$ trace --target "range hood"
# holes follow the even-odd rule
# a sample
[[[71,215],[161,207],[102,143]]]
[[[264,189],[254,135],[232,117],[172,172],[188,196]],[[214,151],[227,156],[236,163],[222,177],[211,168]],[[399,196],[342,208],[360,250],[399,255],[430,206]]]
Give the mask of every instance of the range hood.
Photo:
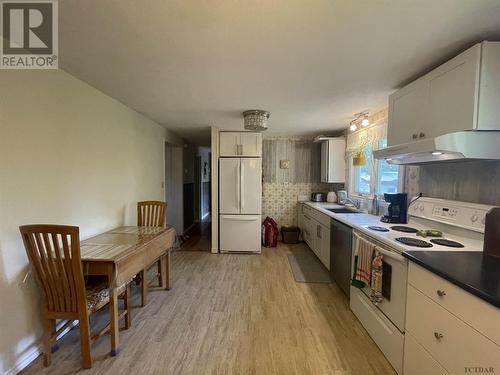
[[[500,159],[500,131],[483,131],[465,131],[446,134],[431,139],[427,139],[393,146],[373,152],[375,159],[385,159],[389,164],[408,165],[415,165],[438,162],[449,161],[484,160],[489,160]]]

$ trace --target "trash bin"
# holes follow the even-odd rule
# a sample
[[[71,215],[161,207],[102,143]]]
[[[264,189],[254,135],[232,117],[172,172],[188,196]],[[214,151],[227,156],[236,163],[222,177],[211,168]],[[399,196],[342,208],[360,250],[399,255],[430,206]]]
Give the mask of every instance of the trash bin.
[[[295,244],[299,243],[300,228],[296,227],[283,227],[281,228],[282,238],[282,242],[284,243],[291,244]]]

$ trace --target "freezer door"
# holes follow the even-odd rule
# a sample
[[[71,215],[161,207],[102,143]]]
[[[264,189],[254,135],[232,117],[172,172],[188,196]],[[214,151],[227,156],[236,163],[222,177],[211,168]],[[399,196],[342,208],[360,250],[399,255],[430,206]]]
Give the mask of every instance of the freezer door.
[[[241,197],[240,204],[241,210],[241,214],[261,214],[261,203],[262,175],[261,158],[249,158],[247,159],[241,159],[241,183],[240,181]]]
[[[240,214],[240,186],[241,182],[240,169],[240,158],[221,158],[219,161],[219,208],[221,214]]]
[[[247,252],[260,253],[261,249],[261,219],[260,215],[220,215],[220,252]]]

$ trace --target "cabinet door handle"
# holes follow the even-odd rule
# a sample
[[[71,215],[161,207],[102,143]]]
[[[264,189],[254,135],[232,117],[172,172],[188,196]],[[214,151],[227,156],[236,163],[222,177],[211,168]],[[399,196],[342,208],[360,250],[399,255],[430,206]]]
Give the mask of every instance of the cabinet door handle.
[[[439,297],[442,297],[446,295],[446,292],[443,290],[437,290],[436,292]]]
[[[412,139],[414,140],[418,138],[418,134],[416,133],[412,135]]]
[[[306,215],[304,215],[304,219],[305,218],[308,220],[310,220],[310,217]]]
[[[321,238],[321,226],[319,225],[317,225],[317,237],[320,238]]]
[[[434,337],[438,340],[442,339],[444,336],[444,335],[438,332],[434,332]]]
[[[424,138],[425,137],[425,133],[421,132],[419,135],[420,138]]]

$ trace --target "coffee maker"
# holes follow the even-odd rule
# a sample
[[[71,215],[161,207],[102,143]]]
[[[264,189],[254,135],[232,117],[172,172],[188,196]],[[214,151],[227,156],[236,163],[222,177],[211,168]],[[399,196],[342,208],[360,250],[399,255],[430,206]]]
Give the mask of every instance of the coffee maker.
[[[381,221],[387,223],[396,223],[407,224],[407,193],[395,193],[391,194],[386,192],[384,195],[384,200],[389,203],[387,211],[387,215],[381,216]]]

